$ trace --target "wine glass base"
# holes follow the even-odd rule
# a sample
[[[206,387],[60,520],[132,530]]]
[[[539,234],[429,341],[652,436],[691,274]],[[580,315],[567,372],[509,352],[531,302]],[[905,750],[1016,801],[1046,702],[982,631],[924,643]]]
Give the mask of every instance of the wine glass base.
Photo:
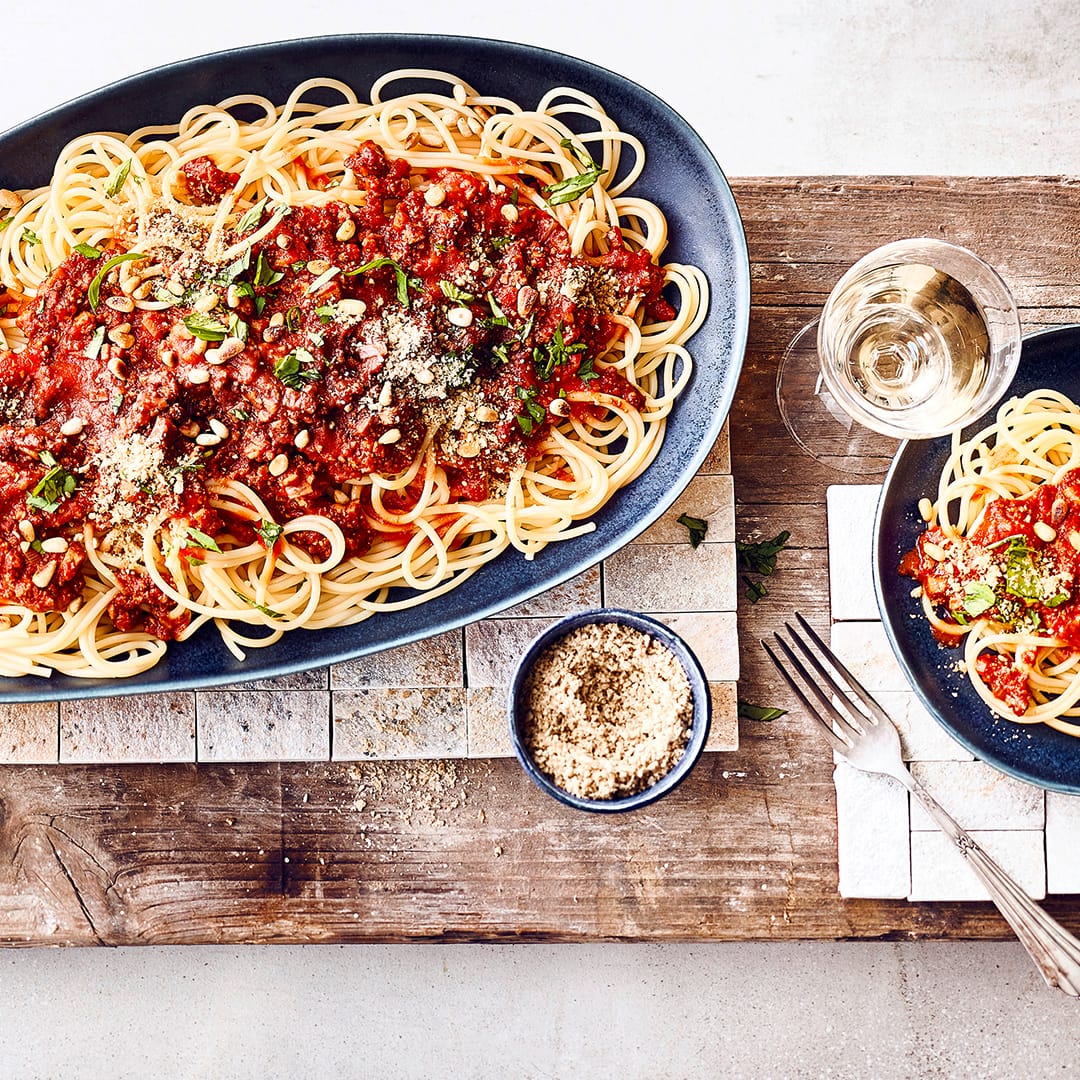
[[[785,425],[802,451],[819,462],[843,474],[865,476],[883,476],[900,445],[899,441],[866,428],[848,415],[832,396],[821,374],[817,343],[818,320],[814,319],[793,338],[780,361],[776,386],[776,399]]]

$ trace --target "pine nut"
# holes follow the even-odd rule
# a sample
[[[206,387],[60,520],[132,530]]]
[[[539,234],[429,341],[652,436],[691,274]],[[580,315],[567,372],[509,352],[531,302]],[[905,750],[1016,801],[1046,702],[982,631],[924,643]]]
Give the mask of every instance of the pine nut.
[[[204,384],[208,382],[210,378],[210,374],[208,368],[199,367],[189,369],[188,376],[188,380],[191,384],[198,385]]]
[[[141,282],[134,290],[131,295],[134,300],[145,300],[149,298],[154,288],[154,282],[149,280]]]
[[[452,92],[454,99],[460,104],[465,104],[467,101],[467,91],[463,84],[457,82],[453,87]]]
[[[226,304],[231,309],[238,307],[241,297],[237,287],[234,282],[228,286],[226,293]]]
[[[209,419],[209,426],[212,432],[224,440],[230,436],[230,429],[221,421],[216,418]]]
[[[945,560],[947,556],[945,551],[937,545],[931,542],[928,542],[923,544],[923,551],[926,556],[937,562],[941,562]]]
[[[129,335],[132,328],[130,322],[123,322],[112,328],[108,333],[108,337],[114,344],[118,343],[117,338],[119,336]]]
[[[429,206],[436,207],[442,204],[445,200],[446,195],[445,190],[441,185],[433,184],[425,191],[424,196],[425,203]]]
[[[196,337],[192,349],[195,355],[200,356],[204,355],[208,347],[207,339]]]
[[[435,375],[429,368],[420,368],[415,375],[415,380],[422,385],[429,385],[435,381]]]
[[[218,304],[220,299],[216,294],[210,293],[201,293],[196,299],[192,306],[194,311],[205,314],[211,312]]]
[[[1074,530],[1069,533],[1068,540],[1071,546],[1076,550],[1080,551],[1080,532]]]
[[[270,319],[268,325],[271,327],[284,326],[284,314],[279,311],[273,314]]]
[[[506,203],[501,208],[500,212],[504,219],[511,223],[516,222],[519,217],[519,212],[517,207],[511,203]]]
[[[56,565],[56,561],[50,561],[40,569],[33,575],[32,580],[33,584],[40,589],[46,588],[51,581],[55,573]]]
[[[269,462],[268,469],[271,476],[280,476],[285,472],[289,465],[288,457],[283,453],[279,453]]]
[[[107,371],[119,380],[124,381],[128,378],[127,366],[122,358],[115,357],[110,359],[107,365]]]
[[[563,398],[554,398],[547,407],[549,412],[554,416],[561,418],[569,416],[571,412],[569,402]]]
[[[444,146],[444,141],[443,137],[438,131],[430,130],[421,130],[419,133],[419,142],[423,145],[430,148],[436,148]]]
[[[84,603],[84,598],[80,596],[73,599],[66,610],[68,614],[74,615],[81,609]]]
[[[929,498],[925,497],[919,500],[918,507],[919,514],[925,522],[930,522],[933,517],[933,504]]]
[[[298,449],[305,449],[309,444],[311,439],[311,435],[309,430],[305,428],[298,432],[294,439],[294,446]]]
[[[332,497],[335,503],[341,505],[347,504],[350,500],[349,496],[344,492],[339,489],[334,489],[332,493]]]
[[[346,298],[338,301],[337,305],[338,311],[347,316],[363,316],[366,311],[366,303],[362,300]]]
[[[470,134],[470,130],[468,122],[466,118],[463,116],[458,118],[456,125],[458,130],[463,136],[467,136]]]
[[[467,328],[473,323],[473,315],[471,310],[466,307],[454,307],[447,314],[448,321],[453,325],[460,328]]]
[[[518,291],[516,299],[516,306],[518,315],[524,318],[533,310],[538,300],[538,293],[536,289],[526,285],[521,287]]]
[[[356,230],[355,222],[351,218],[345,220],[339,227],[335,234],[335,239],[340,242],[346,242],[354,237]]]
[[[33,542],[36,537],[34,526],[29,520],[24,519],[19,521],[18,526],[18,530],[23,540],[29,543]]]
[[[134,310],[135,305],[131,297],[121,295],[108,297],[105,302],[107,306],[113,310],[123,313],[128,313]]]
[[[19,209],[23,204],[23,199],[13,190],[4,188],[0,190],[0,206],[5,207],[13,211]]]
[[[200,433],[200,429],[197,423],[193,420],[189,420],[180,425],[178,429],[182,435],[190,439],[195,437]]]
[[[80,435],[84,428],[84,422],[82,418],[77,417],[73,417],[60,426],[60,434],[68,437]]]
[[[381,408],[386,408],[393,402],[393,389],[391,381],[385,381],[380,392],[378,403]]]
[[[205,447],[211,447],[219,445],[223,439],[217,435],[210,432],[199,433],[195,440],[197,445]]]
[[[312,259],[306,265],[306,270],[314,276],[319,276],[325,273],[330,269],[332,264],[328,260],[322,259]]]
[[[381,435],[377,441],[381,445],[393,445],[400,441],[401,437],[401,431],[397,428],[390,428]]]
[[[491,423],[496,422],[499,418],[498,412],[494,409],[486,405],[478,406],[475,416],[478,422],[483,423]]]
[[[284,234],[279,234],[276,238],[276,243],[278,247],[283,249],[288,247],[290,243],[290,240],[288,236]]]
[[[174,296],[178,298],[183,297],[186,291],[184,284],[180,281],[175,279],[170,279],[166,284],[166,289]]]
[[[1056,539],[1057,533],[1053,527],[1042,521],[1036,521],[1033,526],[1033,530],[1036,536],[1041,540],[1047,543],[1051,543]]]
[[[483,129],[483,126],[477,118],[473,117],[469,117],[467,120],[467,125],[471,133],[476,134],[480,134]]]
[[[64,538],[60,536],[56,536],[45,539],[41,543],[41,547],[44,552],[52,554],[62,554],[68,550],[68,541]]]
[[[478,444],[472,441],[462,441],[458,446],[458,454],[461,458],[470,459],[477,457],[480,452],[480,448]]]

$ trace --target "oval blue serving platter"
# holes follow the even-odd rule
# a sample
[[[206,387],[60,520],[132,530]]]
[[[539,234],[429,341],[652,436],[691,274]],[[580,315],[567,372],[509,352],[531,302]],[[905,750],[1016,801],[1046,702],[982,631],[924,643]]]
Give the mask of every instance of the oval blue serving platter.
[[[0,679],[0,700],[50,700],[195,688],[300,671],[405,644],[496,613],[569,579],[608,556],[660,517],[692,478],[714,442],[729,411],[743,359],[749,315],[749,265],[744,234],[732,192],[713,155],[692,128],[664,102],[631,80],[589,63],[543,49],[492,40],[430,35],[358,35],[295,40],[211,54],[134,76],[72,101],[0,135],[0,187],[21,188],[47,184],[57,152],[76,134],[99,130],[128,131],[150,124],[176,122],[190,106],[253,92],[281,102],[301,80],[326,75],[348,82],[363,97],[377,77],[398,68],[427,68],[454,72],[484,93],[503,95],[530,105],[555,86],[574,86],[596,97],[621,125],[641,138],[649,157],[633,192],[655,201],[667,216],[671,236],[664,260],[696,263],[709,278],[711,294],[708,316],[690,344],[696,362],[692,379],[671,413],[663,449],[648,470],[596,514],[594,533],[549,547],[530,563],[509,550],[449,593],[415,607],[380,614],[354,627],[289,633],[273,646],[251,650],[242,664],[225,649],[212,629],[170,646],[165,658],[152,670],[127,680],[78,680],[62,676]]]
[[[966,676],[955,669],[959,651],[937,644],[923,615],[920,601],[910,595],[914,582],[896,572],[902,554],[912,549],[924,525],[916,507],[921,496],[933,497],[951,445],[947,439],[905,442],[899,450],[883,486],[875,522],[875,584],[881,616],[894,653],[919,699],[946,730],[975,756],[1014,777],[1047,788],[1080,795],[1080,739],[1040,725],[1018,725],[994,716],[975,692]],[[1019,396],[1040,388],[1057,389],[1080,402],[1080,325],[1041,332],[1024,339],[1020,367],[1005,397]],[[971,426],[966,433],[972,434],[992,420],[996,408]]]

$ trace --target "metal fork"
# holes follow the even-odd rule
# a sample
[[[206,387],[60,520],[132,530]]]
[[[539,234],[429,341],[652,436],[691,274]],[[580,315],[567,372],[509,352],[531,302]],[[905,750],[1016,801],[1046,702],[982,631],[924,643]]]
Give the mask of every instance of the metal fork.
[[[790,637],[805,660],[805,664],[778,633],[773,634],[777,645],[809,691],[809,698],[767,642],[761,642],[775,666],[809,713],[817,720],[836,753],[855,768],[894,777],[918,799],[939,827],[952,839],[1038,967],[1047,984],[1073,996],[1080,996],[1080,941],[1046,913],[986,853],[912,776],[902,759],[898,730],[887,714],[832,653],[798,611],[794,618],[836,674],[829,672],[790,623],[784,623]]]

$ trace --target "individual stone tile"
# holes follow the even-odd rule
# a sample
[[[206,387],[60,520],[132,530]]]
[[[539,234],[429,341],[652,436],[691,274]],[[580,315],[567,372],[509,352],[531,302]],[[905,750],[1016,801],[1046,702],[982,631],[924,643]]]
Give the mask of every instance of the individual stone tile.
[[[828,545],[831,618],[838,621],[879,619],[879,615],[873,578],[873,526],[880,485],[834,485],[827,488]]]
[[[601,573],[599,565],[590,568],[577,576],[530,599],[506,609],[499,614],[500,618],[514,618],[538,616],[562,616],[602,606]]]
[[[694,550],[687,544],[630,544],[609,557],[603,564],[606,605],[645,612],[733,611],[737,608],[735,547],[733,543],[704,543]]]
[[[700,469],[698,474],[731,474],[730,438],[730,421],[725,421],[720,433]]]
[[[732,477],[725,475],[706,476],[698,474],[659,520],[632,542],[641,543],[690,544],[689,530],[677,520],[683,513],[704,520],[708,523],[705,542],[735,541],[734,488]]]
[[[1080,844],[1076,841],[1080,835],[1080,797],[1049,790],[1046,794],[1046,813],[1045,838],[1047,869],[1047,891],[1052,894],[1080,894]]]
[[[331,670],[331,685],[333,689],[348,689],[386,687],[434,687],[463,685],[463,638],[460,630],[453,630],[418,641],[335,665]]]
[[[973,761],[973,755],[952,738],[938,722],[933,718],[912,691],[876,691],[873,696],[894,721],[900,733],[903,758],[908,761]]]
[[[682,638],[700,662],[708,681],[737,681],[739,674],[739,645],[735,612],[671,612],[654,614],[655,618],[666,625]]]
[[[831,628],[831,649],[872,695],[878,691],[909,691],[910,687],[891,649],[882,622],[861,622],[834,622]]]
[[[912,762],[911,773],[965,830],[1042,830],[1045,820],[1044,790],[1008,776],[980,761],[944,762]],[[917,800],[912,800],[911,825],[912,831],[928,831],[938,829]]]
[[[49,764],[58,762],[59,746],[59,705],[54,702],[18,703],[0,704],[0,764]]]
[[[65,763],[144,763],[191,762],[196,760],[196,709],[194,693],[161,693],[112,698],[97,698],[62,702],[60,706],[60,762]]]
[[[863,772],[840,762],[834,770],[837,803],[839,891],[844,898],[904,898],[911,889],[908,797],[906,789],[897,781],[889,777]]]
[[[911,859],[912,885],[909,899],[913,901],[953,901],[986,900],[990,897],[984,887],[951,840],[940,831],[920,832],[911,833]],[[1042,831],[973,831],[970,836],[1034,899],[1039,900],[1046,896],[1046,868]]]
[[[226,684],[214,688],[218,690],[324,690],[329,688],[329,667],[317,667],[272,677]]]
[[[329,691],[208,691],[200,693],[198,704],[198,760],[206,762],[284,761],[326,761],[330,755],[329,710]]]
[[[508,687],[469,687],[466,696],[468,757],[473,758],[498,758],[513,757],[514,753],[509,734],[508,708],[507,703]]]
[[[464,687],[445,687],[420,689],[373,689],[354,691],[334,691],[333,696],[333,760],[411,759],[465,757],[467,753],[467,730]]]
[[[737,750],[739,746],[737,695],[737,684],[733,682],[710,682],[709,686],[712,706],[712,714],[709,734],[705,747],[705,752],[728,752]]]
[[[509,619],[497,617],[470,624],[465,631],[467,684],[471,687],[509,686],[517,663],[534,639],[557,620],[553,618],[525,618]]]

